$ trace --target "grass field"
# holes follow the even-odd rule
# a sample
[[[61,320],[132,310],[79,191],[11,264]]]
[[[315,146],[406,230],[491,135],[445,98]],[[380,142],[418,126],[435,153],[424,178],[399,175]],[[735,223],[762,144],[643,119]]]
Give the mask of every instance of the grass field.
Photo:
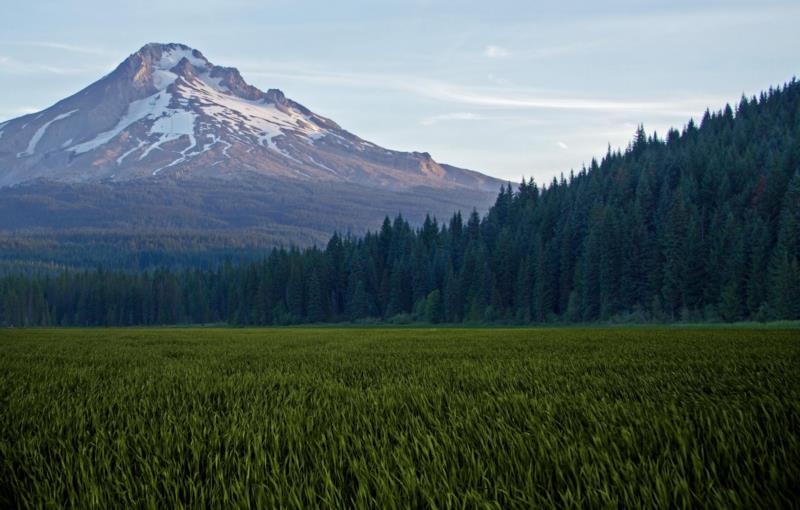
[[[800,331],[785,329],[602,329],[427,330],[423,329],[184,329],[0,330],[0,506],[113,508],[346,507],[394,508],[668,507],[773,508],[797,506],[800,492]]]

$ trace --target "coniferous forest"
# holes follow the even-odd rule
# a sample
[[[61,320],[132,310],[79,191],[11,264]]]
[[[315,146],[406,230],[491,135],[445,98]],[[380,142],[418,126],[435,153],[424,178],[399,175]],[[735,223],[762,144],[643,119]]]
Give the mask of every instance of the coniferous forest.
[[[8,275],[0,279],[0,323],[7,325],[140,325],[194,323],[275,324],[334,322],[371,319],[395,322],[424,321],[434,323],[487,322],[522,323],[614,321],[716,321],[800,319],[800,84],[796,81],[742,101],[662,136],[639,129],[626,151],[609,151],[602,160],[545,185],[528,181],[502,190],[486,216],[457,214],[444,223],[429,218],[417,229],[400,217],[385,220],[380,230],[361,237],[334,235],[324,248],[274,249],[257,262],[224,263],[214,268],[158,269],[141,272],[103,269],[31,275]]]

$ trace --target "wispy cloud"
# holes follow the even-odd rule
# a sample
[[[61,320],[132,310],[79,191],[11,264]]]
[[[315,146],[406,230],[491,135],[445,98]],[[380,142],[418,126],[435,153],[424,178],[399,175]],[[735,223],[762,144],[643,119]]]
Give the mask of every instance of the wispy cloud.
[[[489,88],[465,87],[443,82],[430,82],[420,91],[428,96],[442,100],[485,107],[504,108],[587,110],[615,111],[624,110],[647,110],[664,109],[666,105],[662,102],[620,101],[600,99],[594,99],[551,97],[500,88]]]
[[[471,87],[458,85],[441,81],[431,80],[420,83],[409,89],[418,94],[439,101],[492,109],[514,109],[518,110],[529,109],[565,110],[607,112],[643,112],[669,116],[688,117],[702,112],[707,106],[716,104],[716,100],[709,102],[708,98],[640,100],[626,100],[556,96],[539,91],[504,87]]]
[[[511,56],[511,52],[507,49],[499,46],[493,45],[489,45],[484,49],[483,54],[485,57],[495,59],[509,58]]]
[[[436,124],[445,121],[467,121],[482,120],[486,118],[484,116],[469,112],[453,112],[455,113],[450,113],[431,116],[425,118],[420,121],[420,124],[428,126]]]
[[[105,69],[105,67],[97,66],[89,66],[85,65],[68,67],[24,61],[5,56],[0,56],[0,74],[22,75],[39,74],[72,75],[80,75],[90,73],[95,73]]]
[[[558,141],[557,144],[561,149],[565,149],[565,150],[569,148],[567,144],[562,141]]]
[[[120,53],[105,49],[100,47],[70,44],[57,42],[45,41],[11,41],[7,42],[0,42],[0,44],[5,45],[26,46],[60,50],[72,53],[100,56],[111,56],[118,57]]]
[[[265,77],[358,88],[399,90],[444,103],[493,109],[539,109],[617,112],[646,112],[683,118],[699,114],[707,107],[722,106],[726,101],[719,98],[701,97],[642,100],[626,100],[599,98],[571,97],[544,92],[535,89],[498,86],[483,87],[465,86],[441,80],[411,76],[339,71],[315,70],[311,63],[299,67],[295,64],[271,63],[267,68],[262,65],[242,65],[245,80],[249,76]]]
[[[76,74],[75,70],[53,66],[38,64],[24,64],[10,60],[0,61],[0,74],[26,75],[29,74],[39,74],[43,73],[61,75]]]

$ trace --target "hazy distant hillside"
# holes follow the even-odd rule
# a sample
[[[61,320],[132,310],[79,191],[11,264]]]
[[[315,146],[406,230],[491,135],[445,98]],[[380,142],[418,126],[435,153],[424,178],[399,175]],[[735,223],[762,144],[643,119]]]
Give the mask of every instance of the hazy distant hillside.
[[[487,204],[487,194],[464,190],[457,199],[430,188],[392,192],[350,184],[330,184],[323,186],[297,181],[280,181],[265,183],[260,179],[253,179],[246,185],[219,180],[197,180],[174,182],[164,179],[158,181],[147,180],[118,183],[112,182],[77,184],[45,182],[0,189],[0,271],[12,264],[15,268],[52,263],[81,267],[102,266],[139,269],[160,265],[203,265],[224,260],[225,256],[255,258],[271,247],[294,245],[324,245],[334,231],[357,234],[379,227],[383,216],[401,212],[415,224],[421,224],[427,213],[445,218],[457,210],[472,210],[464,203]]]

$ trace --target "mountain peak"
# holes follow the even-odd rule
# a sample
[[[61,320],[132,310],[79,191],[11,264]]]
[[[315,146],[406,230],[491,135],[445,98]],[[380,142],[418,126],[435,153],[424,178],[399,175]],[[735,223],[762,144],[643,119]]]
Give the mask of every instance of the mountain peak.
[[[426,153],[410,153],[387,150],[351,134],[332,121],[287,98],[283,92],[275,87],[264,91],[247,83],[236,68],[213,65],[201,52],[181,43],[148,43],[126,58],[115,71],[78,93],[41,112],[13,120],[0,127],[0,170],[0,186],[40,178],[68,181],[129,180],[156,176],[233,178],[245,172],[273,178],[370,184],[379,187],[474,187],[495,190],[497,181],[476,173],[439,165]]]
[[[181,43],[174,43],[176,42],[169,43],[151,42],[146,44],[140,48],[139,52],[150,50],[155,50],[166,51],[171,50],[194,51],[198,51],[193,48],[185,44]]]
[[[209,61],[205,58],[201,52],[184,44],[178,43],[148,43],[131,56],[137,56],[157,64],[159,67],[168,69],[178,63],[182,58],[186,58],[194,65],[201,67],[209,65]]]
[[[130,56],[121,64],[120,68],[133,71],[135,79],[139,81],[148,79],[154,71],[169,71],[178,74],[185,72],[192,72],[194,68],[205,70],[213,67],[202,53],[183,44],[173,43],[164,44],[158,43],[149,43]]]

